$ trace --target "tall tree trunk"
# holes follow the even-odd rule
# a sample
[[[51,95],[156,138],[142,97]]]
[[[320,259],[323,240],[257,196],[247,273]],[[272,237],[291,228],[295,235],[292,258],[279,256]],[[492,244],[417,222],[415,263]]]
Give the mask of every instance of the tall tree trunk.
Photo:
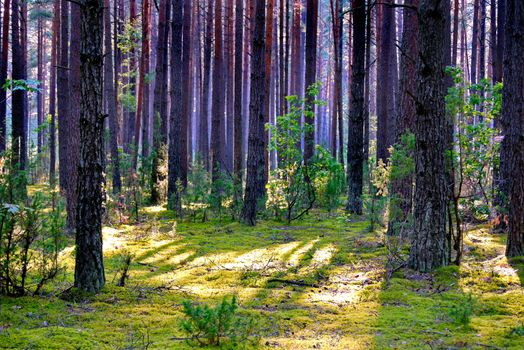
[[[449,8],[449,0],[421,0],[418,15],[418,26],[426,30],[419,31],[419,42],[417,90],[417,118],[415,124],[415,173],[416,185],[414,197],[414,235],[410,253],[409,266],[418,271],[424,272],[449,264],[449,251],[446,226],[447,220],[447,203],[449,196],[445,156],[446,148],[446,110],[445,105],[446,83],[445,67],[446,63],[446,37],[447,12]]]
[[[477,63],[478,55],[479,31],[479,26],[480,4],[480,0],[474,0],[473,28],[472,29],[472,42],[471,65],[471,70],[470,77],[472,85],[477,83],[477,75],[478,61]]]
[[[44,110],[43,106],[44,102],[44,92],[45,90],[43,84],[44,81],[43,76],[44,57],[43,54],[43,38],[44,34],[43,21],[42,16],[39,16],[37,20],[37,79],[40,83],[40,89],[37,93],[36,99],[37,101],[37,124],[38,128],[37,135],[37,152],[40,156],[42,149],[42,131],[41,126],[43,122]]]
[[[203,56],[203,83],[201,104],[200,113],[200,133],[199,154],[203,162],[206,169],[209,170],[209,114],[209,106],[210,86],[212,42],[213,36],[212,34],[213,30],[213,0],[208,0],[207,6]]]
[[[61,13],[60,28],[60,47],[57,70],[57,101],[58,123],[59,159],[59,178],[61,190],[65,193],[68,188],[67,164],[68,162],[67,156],[68,142],[69,138],[67,134],[68,130],[69,114],[70,114],[69,107],[69,54],[69,1],[65,0],[61,0],[61,5],[60,9]]]
[[[81,98],[81,27],[78,25],[71,25],[71,41],[69,55],[69,70],[68,81],[69,85],[68,89],[69,93],[69,110],[66,135],[68,139],[66,154],[66,167],[67,185],[66,190],[67,208],[67,226],[70,230],[74,230],[76,226],[77,189],[79,154],[79,143],[70,140],[79,140],[79,130]],[[81,23],[81,12],[80,5],[71,2],[71,23]]]
[[[348,149],[347,156],[348,200],[346,208],[349,212],[359,215],[362,214],[363,169],[363,137],[365,105],[364,97],[365,79],[366,31],[366,5],[364,0],[352,0],[353,22],[353,46],[352,59],[353,63],[351,85],[351,97],[348,127]]]
[[[243,59],[243,42],[244,38],[243,31],[243,0],[236,0],[235,17],[235,57],[234,78],[235,82],[234,87],[234,148],[234,183],[236,200],[240,203],[242,195],[242,165],[243,161],[242,156],[242,142],[243,136],[242,127],[242,121],[243,117],[242,112],[242,105],[243,101],[242,97]]]
[[[49,167],[49,180],[51,188],[55,188],[56,174],[56,107],[56,90],[57,60],[60,23],[60,0],[54,0],[54,14],[52,28],[53,33],[52,36],[51,61],[50,70],[49,99],[49,113],[50,117],[49,136],[49,150],[50,154]]]
[[[136,114],[135,118],[134,137],[133,164],[133,168],[136,172],[137,167],[141,127],[145,129],[147,123],[143,123],[143,119],[148,121],[148,101],[145,101],[144,97],[148,88],[146,80],[146,76],[149,72],[150,40],[150,27],[151,9],[149,0],[144,0],[142,4],[142,43],[139,74],[139,86],[138,90]],[[147,140],[142,139],[142,148],[147,144]]]
[[[110,0],[104,0],[104,30],[105,34],[104,39],[105,50],[104,61],[104,89],[106,101],[106,106],[105,110],[108,116],[109,129],[110,135],[109,145],[110,149],[112,170],[112,190],[115,195],[120,193],[121,189],[120,163],[119,159],[118,142],[118,118],[116,97],[114,81],[113,57],[112,48],[111,21],[110,4]]]
[[[506,0],[506,14],[503,80],[504,84],[502,104],[502,117],[501,121],[504,138],[502,142],[501,156],[506,162],[507,170],[509,206],[509,228],[506,252],[507,257],[511,257],[524,255],[524,42],[523,38],[524,32],[524,2],[517,0]]]
[[[222,0],[215,1],[215,16],[214,43],[215,41],[214,56],[213,75],[212,80],[213,84],[212,93],[212,119],[211,142],[211,154],[212,176],[213,182],[215,183],[220,179],[220,174],[224,169],[224,157],[223,153],[225,140],[224,133],[224,91],[223,52],[222,42],[223,40],[222,32],[223,28],[222,23]]]
[[[273,36],[274,14],[274,8],[275,0],[268,0],[266,7],[267,16],[266,14],[265,37],[265,53],[264,60],[265,64],[264,71],[264,82],[265,96],[266,96],[263,107],[264,123],[269,123],[270,109],[270,105],[272,69],[272,56]],[[264,181],[264,187],[269,176],[269,157],[268,144],[269,132],[264,128]]]
[[[3,11],[4,15],[2,25],[2,41],[1,46],[0,69],[0,84],[4,84],[7,79],[8,57],[9,29],[10,13],[11,5],[10,0],[4,0],[4,7]],[[0,152],[6,151],[6,116],[7,108],[6,110],[7,103],[6,99],[7,95],[6,90],[0,88]]]
[[[183,0],[172,0],[171,45],[171,73],[170,77],[171,91],[171,107],[169,125],[168,176],[168,208],[176,210],[180,215],[181,211],[181,194],[179,190],[179,185],[182,179],[182,156],[180,147],[180,143],[182,111],[182,34],[183,10]]]
[[[458,31],[459,17],[459,0],[454,0],[453,11],[453,28],[452,49],[452,65],[455,66],[457,65],[458,43],[458,35],[459,29]],[[404,10],[404,16],[406,12]],[[404,33],[406,33],[405,30]]]
[[[155,72],[154,104],[153,109],[153,155],[151,181],[151,201],[154,205],[159,203],[166,197],[167,161],[167,117],[164,105],[167,105],[167,67],[168,29],[167,14],[169,11],[169,4],[168,0],[161,0],[159,7],[157,51],[157,56]]]
[[[485,78],[485,70],[486,66],[485,63],[486,29],[486,0],[481,0],[480,9],[480,22],[479,45],[479,55],[478,59],[479,63],[479,81]]]
[[[395,81],[394,66],[396,65],[395,42],[396,35],[395,26],[395,11],[392,6],[393,0],[386,0],[382,7],[382,21],[380,24],[381,31],[380,40],[380,48],[377,58],[377,157],[377,161],[381,160],[387,162],[389,154],[388,148],[394,143],[394,132],[395,128],[394,121],[396,115],[395,96]]]
[[[371,73],[371,53],[372,21],[373,12],[371,9],[367,9],[366,24],[366,41],[365,76],[365,80],[364,85],[365,89],[364,96],[365,109],[364,110],[364,123],[363,158],[366,165],[369,160],[369,151],[370,117],[370,111],[371,107],[370,103]]]
[[[264,190],[264,121],[263,106],[265,102],[264,75],[264,56],[265,46],[264,29],[265,21],[265,0],[256,0],[256,8],[254,24],[255,24],[252,41],[252,58],[250,100],[250,115],[248,147],[247,168],[246,184],[244,200],[244,205],[242,211],[242,220],[249,225],[255,225],[256,221],[257,207],[258,202]]]
[[[97,292],[105,285],[102,243],[103,190],[104,176],[103,169],[104,159],[103,140],[104,122],[102,97],[103,33],[103,0],[86,0],[81,7],[81,82],[80,135],[80,156],[78,186],[78,195],[76,238],[75,287],[88,292]]]
[[[27,160],[26,141],[25,109],[24,98],[26,91],[20,89],[12,91],[12,143],[13,165],[21,170],[25,169]],[[21,6],[18,0],[12,0],[12,14],[11,18],[12,24],[11,30],[12,40],[12,80],[21,80],[25,79],[24,66],[24,51],[22,45],[20,18]]]
[[[224,39],[224,69],[226,84],[225,86],[227,91],[225,99],[226,109],[225,107],[226,117],[225,127],[226,131],[225,154],[225,162],[229,173],[233,170],[234,142],[234,96],[235,98],[234,87],[235,83],[234,78],[234,38],[234,6],[235,0],[227,0],[225,5],[224,28],[225,32]]]
[[[307,6],[306,29],[306,49],[305,88],[307,89],[316,82],[317,54],[317,48],[318,12],[318,0],[307,0]],[[304,137],[304,161],[308,164],[314,153],[314,143],[315,137],[313,116],[308,112],[305,116],[305,122],[310,130],[306,130]],[[310,109],[313,114],[315,110],[315,105],[313,104],[315,97],[310,95],[306,93],[306,97],[308,106],[306,108]]]
[[[191,0],[184,0],[183,29],[182,73],[182,82],[183,86],[182,93],[182,115],[180,140],[179,138],[181,153],[181,177],[182,183],[185,187],[187,184],[188,160],[188,126],[191,115],[191,94],[192,88],[190,76],[191,44]]]
[[[410,33],[402,36],[400,63],[400,82],[399,87],[400,93],[398,106],[395,136],[395,142],[400,143],[402,138],[406,133],[414,131],[417,110],[413,98],[416,94],[417,84],[417,70],[415,58],[418,54],[419,47],[418,46],[417,36],[419,31],[418,23],[417,12],[409,8],[404,8],[403,13],[403,33]],[[388,235],[397,235],[403,223],[407,220],[412,208],[413,180],[413,176],[405,176],[405,177],[392,180],[392,197],[390,201],[388,228]],[[418,7],[419,0],[406,0],[405,4],[411,6]],[[399,164],[392,164],[398,168]]]

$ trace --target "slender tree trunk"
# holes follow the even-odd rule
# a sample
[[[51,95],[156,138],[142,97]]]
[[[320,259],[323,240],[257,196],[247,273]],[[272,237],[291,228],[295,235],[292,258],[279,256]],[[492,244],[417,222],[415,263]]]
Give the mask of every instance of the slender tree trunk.
[[[481,14],[480,19],[479,47],[479,55],[478,59],[479,63],[479,81],[485,78],[485,74],[486,66],[485,62],[486,32],[486,0],[481,0],[480,9]]]
[[[459,0],[454,0],[453,11],[453,28],[452,49],[452,65],[455,66],[457,65],[458,43],[458,35],[459,29],[458,31],[459,17]],[[404,17],[406,13],[404,10]],[[404,33],[406,33],[405,30]]]
[[[102,95],[103,35],[103,0],[86,0],[81,8],[81,67],[80,154],[78,192],[76,239],[75,287],[88,292],[97,292],[105,285],[102,243],[103,189],[104,177],[103,169],[104,165],[103,135],[104,123]]]
[[[148,120],[148,102],[144,98],[146,94],[147,87],[146,76],[149,72],[150,40],[150,27],[151,9],[149,0],[144,0],[142,6],[142,46],[140,62],[139,77],[139,82],[134,131],[133,168],[135,171],[137,170],[138,156],[140,140],[141,127],[145,129],[147,123],[142,122]],[[147,140],[142,139],[142,148],[147,147]]]
[[[63,192],[67,191],[68,187],[67,180],[67,161],[68,138],[69,104],[69,54],[69,1],[65,0],[61,0],[61,5],[60,9],[61,13],[60,28],[60,46],[57,70],[57,101],[58,123],[59,158],[59,175],[60,187]]]
[[[79,155],[79,143],[70,140],[79,140],[79,129],[81,101],[81,59],[80,55],[81,51],[81,27],[78,25],[71,25],[71,41],[69,55],[69,72],[68,76],[69,88],[68,87],[70,104],[69,108],[67,127],[65,134],[68,139],[66,153],[66,166],[67,186],[65,190],[67,202],[67,226],[70,230],[74,230],[76,226],[76,210],[78,198],[77,190]],[[80,5],[71,2],[71,23],[81,23],[81,12]]]
[[[168,208],[176,210],[180,215],[181,211],[181,194],[179,190],[180,184],[182,180],[182,156],[180,146],[180,140],[182,120],[182,38],[183,12],[183,0],[172,0],[171,56],[171,73],[170,77],[171,91],[171,106],[169,126],[168,189]]]
[[[383,13],[380,25],[381,30],[380,41],[380,49],[377,58],[377,157],[377,161],[381,160],[387,162],[389,154],[388,148],[394,143],[394,119],[396,114],[395,97],[395,82],[394,65],[396,65],[396,58],[393,61],[392,57],[396,56],[395,51],[395,11],[391,4],[393,4],[393,0],[386,0],[382,8]]]
[[[180,140],[179,138],[181,153],[181,180],[184,187],[187,185],[188,160],[188,127],[191,116],[191,92],[192,88],[190,76],[191,44],[191,0],[184,0],[183,31],[182,72],[182,82],[183,86],[182,93],[182,115]]]
[[[38,128],[37,137],[37,152],[40,156],[42,149],[42,133],[41,126],[43,122],[43,118],[44,108],[43,109],[44,100],[43,73],[44,60],[43,53],[43,33],[44,29],[42,16],[39,16],[37,20],[37,80],[41,82],[40,87],[40,91],[38,91],[36,96],[37,102],[37,124]]]
[[[306,30],[306,49],[305,88],[307,89],[316,82],[317,55],[318,5],[318,0],[307,0],[307,7]],[[312,114],[305,114],[305,122],[311,130],[306,130],[304,137],[304,142],[305,146],[304,151],[304,161],[308,164],[314,153],[314,142],[315,138],[314,125],[314,119]],[[315,96],[308,95],[306,90],[307,107],[314,113],[315,109],[314,103]]]
[[[264,82],[265,96],[266,96],[263,107],[264,120],[264,124],[269,123],[270,109],[271,81],[272,76],[271,72],[272,64],[273,29],[274,19],[274,8],[275,0],[267,0],[266,11],[267,13],[266,17],[265,42],[265,53],[264,60],[265,64],[264,71]],[[269,176],[269,153],[268,149],[269,137],[269,132],[264,128],[264,181],[264,187]]]
[[[169,11],[169,4],[168,0],[161,0],[159,6],[157,51],[156,56],[157,56],[155,74],[154,100],[153,113],[153,153],[151,183],[151,201],[154,205],[160,203],[166,197],[167,161],[167,120],[166,110],[163,105],[167,103],[167,65],[168,29],[167,14]]]
[[[10,15],[11,5],[10,0],[4,0],[4,7],[3,11],[4,15],[2,25],[2,41],[1,46],[0,69],[0,84],[3,84],[7,79],[8,54],[9,32]],[[6,90],[0,88],[0,152],[6,151],[6,117],[7,95]]]
[[[242,220],[249,225],[255,225],[256,221],[257,208],[258,202],[261,197],[260,194],[264,192],[264,121],[263,106],[265,102],[264,75],[264,60],[265,40],[264,35],[265,13],[266,0],[256,0],[256,8],[254,24],[255,24],[252,41],[252,65],[251,70],[250,115],[247,166],[246,186],[244,200],[244,205],[242,211]]]
[[[49,93],[49,113],[50,117],[49,136],[49,150],[50,154],[49,167],[49,180],[51,188],[55,188],[56,174],[56,107],[56,89],[57,61],[58,45],[60,22],[60,0],[54,0],[54,15],[52,27],[53,32],[52,37],[50,76]]]
[[[446,63],[446,16],[446,12],[449,8],[449,0],[421,0],[419,7],[418,26],[426,30],[419,31],[419,42],[417,94],[417,118],[415,124],[415,171],[416,187],[414,197],[414,236],[410,253],[409,266],[418,271],[424,272],[449,264],[449,251],[446,226],[447,218],[448,185],[445,155],[446,149],[446,110],[445,105],[446,83],[445,67]]]
[[[234,87],[234,165],[234,183],[236,200],[240,203],[242,196],[242,165],[243,161],[242,156],[242,141],[243,137],[242,126],[242,121],[243,117],[242,112],[242,105],[243,101],[242,96],[243,60],[243,42],[244,38],[243,31],[243,0],[236,0],[235,17],[235,57],[234,78],[235,82]]]
[[[506,0],[506,18],[505,33],[504,66],[503,76],[504,84],[502,104],[502,117],[501,121],[504,138],[502,142],[501,156],[506,162],[507,170],[509,206],[509,228],[506,252],[507,257],[512,257],[524,255],[524,67],[524,2],[517,0]]]
[[[478,64],[477,60],[478,56],[479,31],[479,25],[480,3],[481,0],[474,0],[473,28],[472,29],[472,42],[471,65],[471,70],[470,77],[472,85],[477,83],[477,72]]]
[[[203,56],[203,83],[200,116],[200,141],[199,152],[205,167],[208,171],[210,169],[209,154],[209,107],[211,64],[212,43],[213,35],[212,37],[213,27],[213,0],[208,0],[207,6]]]
[[[23,90],[14,90],[12,93],[12,157],[13,165],[21,170],[25,170],[27,158],[26,143],[26,136],[25,113],[24,96],[27,92]],[[12,54],[13,59],[12,68],[12,80],[21,80],[25,79],[24,66],[24,51],[22,45],[20,18],[21,6],[18,0],[12,0],[11,32]]]
[[[113,79],[114,77],[111,26],[110,0],[104,0],[104,30],[105,34],[104,39],[105,50],[104,61],[104,89],[106,101],[106,106],[105,110],[108,116],[109,129],[110,135],[109,145],[110,149],[112,170],[112,190],[115,195],[119,194],[121,190],[121,185],[120,166],[118,146],[118,118],[116,96],[114,89],[115,87]]]
[[[348,127],[348,149],[347,156],[348,200],[346,208],[349,212],[359,215],[362,214],[363,170],[363,138],[365,106],[364,96],[365,82],[366,26],[366,5],[364,0],[352,0],[353,22],[353,47],[352,58],[353,64],[351,84],[351,97]]]
[[[215,16],[214,43],[215,41],[214,55],[212,99],[212,119],[211,142],[211,155],[212,175],[214,184],[220,179],[220,174],[224,169],[224,157],[223,153],[225,137],[224,136],[224,83],[223,50],[222,43],[223,39],[222,32],[223,28],[222,21],[222,0],[215,1]]]
[[[366,68],[364,87],[365,87],[364,98],[365,107],[364,112],[364,123],[363,158],[366,165],[369,160],[369,145],[370,123],[370,112],[371,106],[370,106],[371,70],[371,48],[372,26],[372,17],[373,11],[368,7],[366,17],[366,47],[365,70]]]

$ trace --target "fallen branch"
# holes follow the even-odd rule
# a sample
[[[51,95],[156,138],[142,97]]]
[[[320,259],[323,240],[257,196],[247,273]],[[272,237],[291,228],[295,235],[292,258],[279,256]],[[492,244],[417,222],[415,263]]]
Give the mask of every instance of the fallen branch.
[[[302,286],[309,287],[317,288],[320,287],[316,284],[303,282],[304,281],[290,280],[276,278],[272,278],[267,281],[268,283],[271,282],[276,282],[286,284]]]

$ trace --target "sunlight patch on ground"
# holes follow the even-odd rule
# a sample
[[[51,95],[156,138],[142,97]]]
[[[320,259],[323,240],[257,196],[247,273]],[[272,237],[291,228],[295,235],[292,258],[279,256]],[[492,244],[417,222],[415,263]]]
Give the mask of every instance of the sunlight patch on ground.
[[[298,249],[292,253],[288,260],[287,265],[291,267],[294,267],[299,265],[301,257],[315,245],[319,240],[320,239],[316,239],[309,242]]]
[[[282,263],[281,257],[296,248],[299,244],[299,242],[291,242],[288,243],[261,249],[256,249],[239,256],[233,261],[222,265],[219,269],[235,270],[239,270],[239,269],[255,271],[281,267]]]
[[[103,242],[103,247],[104,251],[110,251],[121,248],[125,244],[127,240],[121,237],[121,231],[117,229],[110,227],[106,226],[102,228]]]
[[[312,259],[311,266],[311,267],[315,268],[328,264],[335,253],[337,249],[334,245],[330,244],[317,250],[315,252]]]

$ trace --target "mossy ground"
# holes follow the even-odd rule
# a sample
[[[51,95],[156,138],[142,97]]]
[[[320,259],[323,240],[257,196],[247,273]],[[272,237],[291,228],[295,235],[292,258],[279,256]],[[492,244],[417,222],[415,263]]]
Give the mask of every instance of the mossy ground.
[[[192,348],[188,343],[175,339],[186,336],[180,331],[181,301],[187,299],[215,303],[226,295],[237,295],[243,312],[254,315],[259,321],[259,348],[311,349],[524,349],[524,259],[507,260],[504,256],[504,236],[490,235],[487,228],[479,227],[467,232],[465,260],[461,267],[448,267],[431,274],[421,274],[406,270],[397,271],[386,287],[384,280],[386,251],[381,233],[367,231],[368,224],[357,217],[347,217],[341,212],[331,215],[316,212],[290,226],[268,220],[253,228],[229,221],[200,223],[178,222],[160,206],[143,209],[144,222],[137,225],[104,228],[105,265],[107,285],[98,295],[90,296],[58,294],[71,285],[73,277],[73,247],[66,248],[61,256],[67,269],[63,277],[47,287],[46,296],[0,299],[0,348],[33,349],[139,349],[144,342],[150,343],[149,349],[179,349]],[[122,252],[134,254],[126,287],[116,287]],[[460,324],[455,316],[468,308],[472,309],[470,323]]]

